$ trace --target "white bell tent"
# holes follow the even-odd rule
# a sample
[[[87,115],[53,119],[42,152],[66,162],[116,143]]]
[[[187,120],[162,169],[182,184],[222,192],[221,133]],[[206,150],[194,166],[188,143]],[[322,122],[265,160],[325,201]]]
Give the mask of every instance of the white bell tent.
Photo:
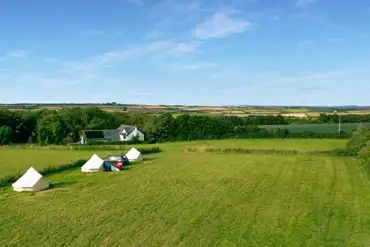
[[[81,171],[84,172],[98,172],[103,171],[103,168],[104,160],[100,158],[100,157],[95,154],[81,167]]]
[[[143,160],[143,156],[142,155],[138,150],[133,147],[134,148],[132,148],[127,152],[126,156],[129,160],[130,161],[141,161]]]
[[[16,182],[12,184],[13,190],[18,192],[27,191],[39,191],[45,189],[49,187],[49,182],[39,173],[32,167],[30,167],[23,176],[19,178]]]

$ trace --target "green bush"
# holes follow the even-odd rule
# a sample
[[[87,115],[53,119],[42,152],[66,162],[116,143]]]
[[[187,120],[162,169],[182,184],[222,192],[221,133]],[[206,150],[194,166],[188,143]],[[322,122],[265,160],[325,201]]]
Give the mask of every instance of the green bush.
[[[358,152],[357,149],[351,148],[344,148],[342,149],[335,149],[331,151],[330,152],[332,156],[346,156],[353,157],[358,156]]]
[[[360,166],[368,172],[370,172],[370,129],[362,126],[362,127],[357,128],[353,133],[352,137],[351,138],[348,142],[346,146],[346,150],[351,150],[357,154],[355,155],[361,158],[361,162]]]
[[[362,149],[370,146],[370,129],[365,127],[359,127],[353,132],[352,136],[348,142],[346,146],[348,147],[346,148],[351,148],[355,149],[359,151]]]
[[[10,127],[6,126],[0,126],[0,145],[2,145],[9,144],[11,141],[12,129]]]

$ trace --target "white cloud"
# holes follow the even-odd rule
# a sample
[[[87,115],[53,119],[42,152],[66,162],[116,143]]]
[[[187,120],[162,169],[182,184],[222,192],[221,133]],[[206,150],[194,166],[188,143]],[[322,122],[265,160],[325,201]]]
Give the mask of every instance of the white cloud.
[[[178,44],[174,44],[172,50],[174,52],[178,52],[182,53],[193,52],[196,50],[196,46],[194,44],[188,43],[176,43]]]
[[[101,30],[96,30],[93,29],[89,30],[85,30],[83,33],[88,36],[102,37],[111,38],[116,38],[122,36],[122,32],[120,31],[113,31],[109,32]]]
[[[4,68],[0,68],[0,73],[5,73],[10,72],[10,69]]]
[[[330,71],[315,73],[303,76],[293,77],[281,77],[277,78],[275,82],[280,83],[294,83],[307,82],[311,82],[317,80],[324,80],[333,78],[341,76],[347,73],[349,71],[333,70],[335,71]]]
[[[94,58],[95,61],[104,62],[110,62],[119,61],[127,58],[144,55],[144,54],[153,53],[174,54],[194,52],[198,44],[196,43],[175,42],[161,41],[157,41],[159,42],[154,42],[146,44],[130,46],[123,49],[110,51],[104,53],[96,56]]]
[[[345,38],[342,38],[339,37],[335,38],[330,38],[326,41],[329,43],[340,43],[345,41]]]
[[[32,53],[34,51],[30,50],[12,50],[14,51],[10,51],[6,53],[5,57],[12,58],[22,58],[26,57]]]
[[[159,18],[161,19],[166,18],[173,19],[173,18],[181,16],[186,13],[190,13],[194,14],[194,10],[195,11],[199,10],[201,6],[201,2],[199,1],[195,1],[191,0],[187,1],[169,0],[165,0],[163,1],[159,1],[151,8],[150,12],[150,16],[155,18]]]
[[[160,34],[173,35],[178,36],[178,31],[181,26],[185,26],[192,25],[193,22],[204,16],[202,5],[201,1],[188,0],[184,1],[174,0],[159,0],[149,8],[148,13],[150,19],[153,25],[152,29],[154,29],[147,34],[147,38],[156,38],[160,32]]]
[[[154,39],[158,38],[161,34],[161,30],[160,32],[158,29],[154,29],[146,33],[146,38],[150,39]]]
[[[144,4],[143,0],[125,0],[125,2],[130,3],[136,5],[140,7],[140,6],[144,5]]]
[[[85,35],[94,36],[101,36],[105,35],[105,32],[101,30],[85,30],[84,33]]]
[[[304,41],[300,41],[298,44],[298,47],[301,48],[303,48],[313,45],[313,42],[310,40],[302,40]]]
[[[198,70],[205,69],[217,66],[218,65],[217,63],[205,62],[206,63],[201,63],[189,65],[182,67],[186,70]]]
[[[297,0],[296,5],[300,7],[305,7],[313,4],[317,2],[317,0]]]
[[[52,63],[56,62],[56,59],[51,57],[47,57],[42,60],[42,61],[46,63]]]
[[[233,34],[242,33],[246,31],[250,26],[250,22],[241,18],[233,17],[231,12],[220,11],[214,14],[208,18],[202,23],[198,24],[193,31],[193,35],[197,38],[203,39],[220,38],[226,37]]]

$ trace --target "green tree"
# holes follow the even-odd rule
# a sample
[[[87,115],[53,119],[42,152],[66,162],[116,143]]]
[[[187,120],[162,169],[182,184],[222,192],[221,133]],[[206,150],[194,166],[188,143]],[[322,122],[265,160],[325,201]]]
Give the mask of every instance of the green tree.
[[[11,140],[12,130],[10,127],[6,126],[1,126],[0,129],[0,145],[4,145],[9,144]]]
[[[173,130],[174,123],[174,119],[172,115],[173,114],[167,113],[163,113],[165,114],[161,114],[157,119],[156,123],[157,127],[157,131],[156,136],[158,140],[168,140],[172,138],[174,129]]]
[[[355,131],[354,129],[353,134],[347,144],[347,148],[355,149],[355,150],[359,151],[364,148],[370,147],[370,129],[362,126],[359,126]]]
[[[156,122],[156,117],[150,117],[144,124],[142,128],[142,130],[145,134],[146,139],[150,142],[152,142],[156,140],[157,127]]]
[[[45,145],[52,144],[59,144],[63,143],[63,139],[65,138],[67,134],[66,131],[66,127],[61,116],[57,114],[59,113],[53,112],[55,113],[51,113],[43,115],[39,120],[37,124],[37,134],[38,142]]]

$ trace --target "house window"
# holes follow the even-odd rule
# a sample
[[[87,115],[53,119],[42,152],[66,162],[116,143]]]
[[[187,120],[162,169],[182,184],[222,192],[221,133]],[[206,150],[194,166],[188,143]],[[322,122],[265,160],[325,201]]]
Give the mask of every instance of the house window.
[[[123,139],[126,139],[126,133],[122,133]]]

